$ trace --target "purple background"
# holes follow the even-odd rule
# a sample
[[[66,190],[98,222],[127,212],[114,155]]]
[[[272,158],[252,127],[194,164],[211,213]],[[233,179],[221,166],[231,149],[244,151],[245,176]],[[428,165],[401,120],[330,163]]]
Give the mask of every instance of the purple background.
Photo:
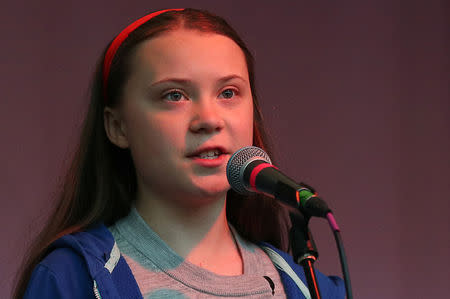
[[[445,298],[450,290],[450,221],[448,215],[450,208],[450,98],[449,94],[450,10],[448,1],[205,1],[54,1],[18,1],[1,4],[0,90],[1,152],[0,197],[2,201],[0,212],[1,249],[0,260],[0,298],[9,297],[13,276],[28,243],[42,225],[75,142],[87,102],[85,94],[97,58],[108,41],[130,22],[148,12],[164,8],[189,6],[207,9],[224,17],[241,33],[256,57],[258,91],[266,120],[276,147],[279,167],[294,178],[312,184],[332,207],[342,230],[350,268],[355,298]],[[313,219],[312,227],[321,255],[317,267],[329,274],[340,274],[340,267],[332,235],[323,220]]]

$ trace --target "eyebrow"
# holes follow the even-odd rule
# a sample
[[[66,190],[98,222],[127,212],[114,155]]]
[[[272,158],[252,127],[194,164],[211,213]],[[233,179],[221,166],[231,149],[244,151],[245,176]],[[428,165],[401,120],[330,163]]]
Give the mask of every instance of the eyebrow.
[[[194,82],[193,81],[189,79],[177,78],[165,78],[160,80],[159,80],[151,84],[151,86],[153,86],[164,83],[172,83],[187,84],[191,84]],[[223,83],[234,79],[238,79],[244,82],[248,82],[245,79],[238,75],[234,74],[233,74],[221,78],[217,80],[218,84]]]

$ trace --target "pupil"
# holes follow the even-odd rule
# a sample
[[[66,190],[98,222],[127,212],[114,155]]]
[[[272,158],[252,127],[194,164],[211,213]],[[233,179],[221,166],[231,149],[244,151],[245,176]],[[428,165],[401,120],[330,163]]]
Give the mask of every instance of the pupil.
[[[233,95],[233,91],[229,89],[227,91],[226,89],[223,93],[224,97],[227,98],[231,98]]]
[[[170,94],[170,98],[175,101],[176,101],[180,100],[181,96],[182,95],[178,92],[174,92]]]

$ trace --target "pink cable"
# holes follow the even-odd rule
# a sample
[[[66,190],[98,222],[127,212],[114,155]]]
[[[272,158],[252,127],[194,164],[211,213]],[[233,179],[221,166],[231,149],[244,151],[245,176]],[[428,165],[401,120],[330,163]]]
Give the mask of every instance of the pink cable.
[[[333,231],[341,232],[340,231],[340,230],[332,213],[330,212],[328,213],[327,213],[326,217],[329,223],[329,224]]]

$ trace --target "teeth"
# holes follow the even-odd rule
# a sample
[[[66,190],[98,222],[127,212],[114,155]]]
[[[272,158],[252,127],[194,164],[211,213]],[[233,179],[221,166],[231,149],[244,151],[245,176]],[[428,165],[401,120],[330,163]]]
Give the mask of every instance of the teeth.
[[[203,152],[198,155],[201,159],[213,159],[217,158],[220,154],[220,151],[218,150],[210,150],[212,151]]]

